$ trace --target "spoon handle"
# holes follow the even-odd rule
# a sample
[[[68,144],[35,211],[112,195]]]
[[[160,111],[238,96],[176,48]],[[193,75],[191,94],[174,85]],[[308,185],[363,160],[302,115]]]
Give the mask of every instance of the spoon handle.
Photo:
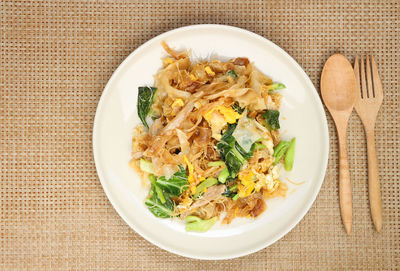
[[[352,225],[352,197],[350,177],[348,160],[346,146],[346,129],[338,129],[339,145],[339,154],[340,158],[339,165],[339,189],[340,205],[342,220],[346,231],[348,235],[350,234]]]

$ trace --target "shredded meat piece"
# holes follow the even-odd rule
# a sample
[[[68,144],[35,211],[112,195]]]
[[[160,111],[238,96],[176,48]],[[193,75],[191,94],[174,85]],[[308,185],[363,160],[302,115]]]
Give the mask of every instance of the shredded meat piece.
[[[236,58],[233,63],[235,65],[246,66],[250,63],[249,62],[248,58],[238,57],[240,58]]]
[[[200,207],[205,205],[214,200],[216,200],[221,197],[225,189],[225,186],[223,185],[219,185],[217,186],[213,186],[208,189],[206,193],[204,193],[203,197],[200,199],[194,202],[191,206],[183,215],[183,216],[187,216],[193,210]]]

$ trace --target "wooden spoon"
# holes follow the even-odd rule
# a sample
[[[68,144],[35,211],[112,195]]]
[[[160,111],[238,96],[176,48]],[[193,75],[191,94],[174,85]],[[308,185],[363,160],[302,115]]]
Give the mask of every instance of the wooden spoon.
[[[351,64],[342,54],[334,54],[326,62],[321,75],[321,92],[323,100],[331,115],[334,120],[337,130],[339,142],[340,167],[339,176],[339,189],[340,205],[342,220],[347,234],[350,234],[352,225],[352,203],[351,186],[348,161],[346,147],[346,130],[349,118],[355,104],[357,95],[356,78]]]

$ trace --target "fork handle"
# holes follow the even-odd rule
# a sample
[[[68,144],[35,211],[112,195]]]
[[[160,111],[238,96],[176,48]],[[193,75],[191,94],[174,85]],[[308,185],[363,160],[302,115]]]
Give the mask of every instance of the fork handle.
[[[339,196],[341,215],[344,226],[347,233],[349,235],[351,231],[352,225],[352,195],[349,168],[346,146],[346,128],[338,128],[339,148]]]
[[[369,191],[369,197],[371,212],[372,219],[374,224],[377,231],[380,232],[382,228],[382,204],[381,199],[380,184],[378,168],[375,145],[375,136],[373,126],[372,129],[368,129],[366,132],[367,142],[368,164],[368,169]]]

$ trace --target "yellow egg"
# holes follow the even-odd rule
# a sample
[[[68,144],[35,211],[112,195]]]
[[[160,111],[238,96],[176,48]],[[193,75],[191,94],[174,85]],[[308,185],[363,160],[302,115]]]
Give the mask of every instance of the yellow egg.
[[[243,198],[248,196],[251,195],[251,194],[255,187],[254,176],[255,175],[254,172],[250,171],[246,172],[240,172],[238,176],[240,182],[238,185],[238,191],[239,197]]]
[[[195,184],[194,171],[194,169],[193,164],[190,163],[186,156],[187,155],[184,155],[184,159],[186,164],[187,164],[189,173],[188,180],[189,184]],[[196,191],[196,187],[194,186],[195,187],[191,187],[191,192],[194,194]]]
[[[179,98],[177,99],[172,103],[171,108],[178,107],[178,106],[182,106],[184,105],[184,101],[181,99]]]
[[[206,66],[205,69],[206,73],[212,76],[216,75],[215,74],[215,72],[208,66]]]
[[[196,81],[198,78],[193,74],[191,74],[189,75],[191,80],[194,81]]]
[[[230,107],[220,106],[218,106],[208,111],[204,116],[204,117],[209,123],[211,118],[214,111],[216,111],[220,112],[223,116],[226,122],[230,123],[231,124],[235,123],[237,119],[238,119],[242,116],[241,115]]]
[[[163,60],[163,64],[166,66],[170,64],[174,63],[174,60],[170,58],[164,58]]]
[[[231,108],[232,107],[219,106],[215,109],[217,110],[222,114],[227,122],[231,124],[235,123],[237,119],[239,119],[241,116],[241,114],[240,114]]]

